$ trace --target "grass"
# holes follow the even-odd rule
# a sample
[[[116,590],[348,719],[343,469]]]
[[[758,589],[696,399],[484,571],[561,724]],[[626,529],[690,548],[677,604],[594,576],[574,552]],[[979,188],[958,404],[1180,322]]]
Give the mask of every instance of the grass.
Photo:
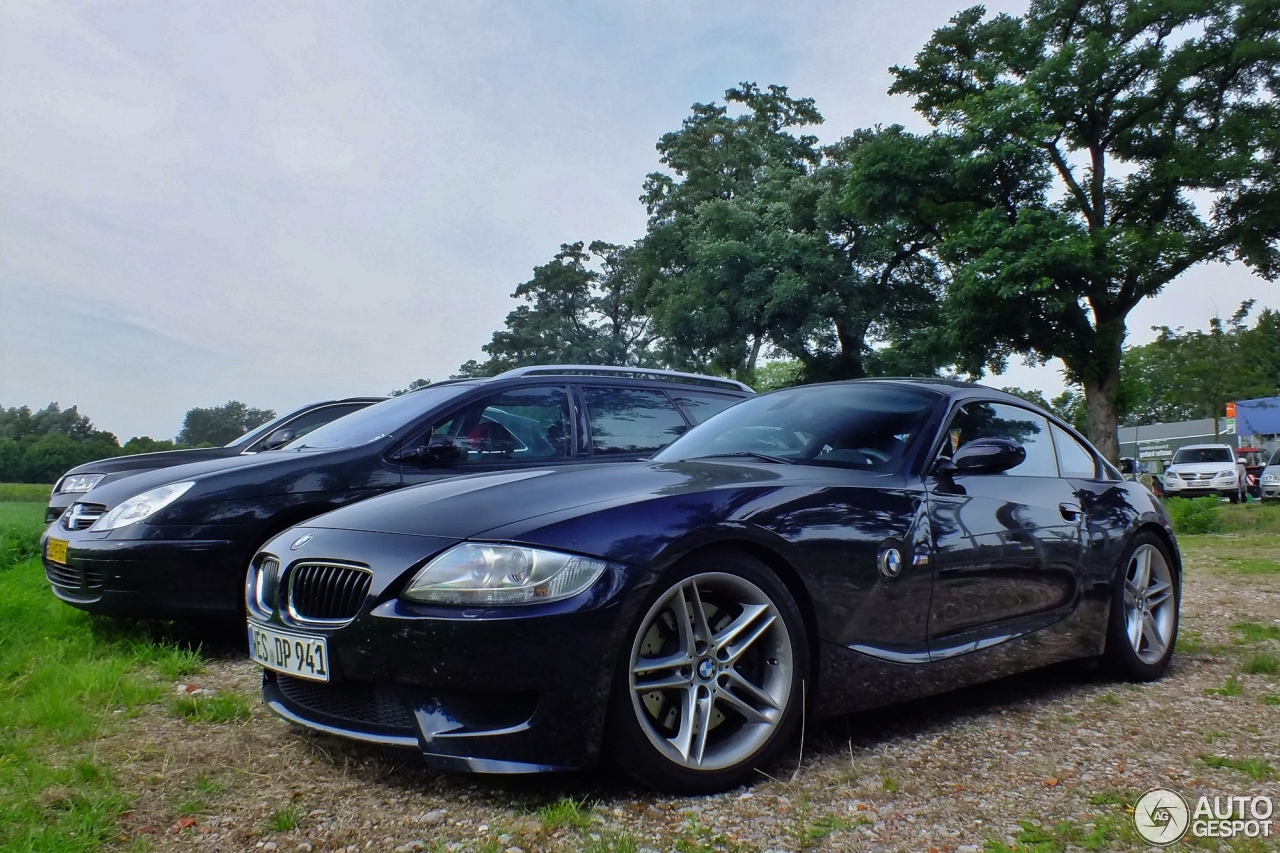
[[[293,803],[281,809],[273,812],[268,817],[265,824],[266,831],[279,833],[292,831],[298,827],[301,819],[301,810]]]
[[[545,830],[552,831],[559,829],[567,829],[584,830],[591,826],[594,808],[588,805],[586,800],[579,801],[565,797],[536,810],[536,815]]]
[[[184,696],[173,699],[170,708],[175,715],[192,721],[220,724],[249,720],[251,714],[251,705],[245,697],[230,692],[211,696]]]
[[[1243,685],[1236,676],[1233,675],[1228,677],[1223,686],[1211,688],[1206,688],[1203,692],[1207,695],[1212,695],[1233,697],[1243,694]]]
[[[1165,505],[1177,534],[1206,534],[1222,532],[1224,528],[1221,510],[1221,501],[1214,497],[1207,497],[1188,499],[1175,497],[1166,500]]]
[[[103,734],[165,695],[167,676],[198,665],[191,651],[154,640],[139,626],[92,617],[61,603],[50,592],[36,553],[45,505],[40,503],[0,502],[0,685],[0,848],[9,853],[85,853],[98,850],[118,836],[117,819],[132,803],[116,782],[109,767],[95,755],[94,744]]]
[[[1260,503],[1254,502],[1246,504],[1220,504],[1220,521],[1223,532],[1280,534],[1280,503]]]
[[[1258,674],[1273,675],[1280,671],[1280,660],[1274,652],[1267,651],[1253,655],[1243,666],[1243,672],[1250,674]]]
[[[1130,849],[1137,838],[1130,819],[1125,815],[1118,813],[1106,813],[1098,816],[1089,822],[1064,821],[1052,826],[1039,825],[1029,821],[1019,821],[1020,830],[1011,845],[1001,841],[987,841],[986,853],[1061,853],[1069,849],[1097,850]]]
[[[42,516],[44,506],[48,503],[52,490],[52,485],[17,483],[0,483],[0,503],[40,503]]]
[[[1280,562],[1267,558],[1227,556],[1223,558],[1223,562],[1232,570],[1239,573],[1252,575],[1257,574],[1267,575],[1272,574],[1280,574]]]
[[[1239,759],[1214,755],[1202,754],[1198,756],[1201,762],[1214,769],[1230,769],[1241,773],[1256,781],[1266,781],[1280,777],[1265,759],[1258,757]]]
[[[1233,633],[1240,634],[1238,642],[1246,643],[1259,642],[1267,640],[1280,640],[1280,625],[1272,625],[1268,626],[1252,622],[1240,622],[1232,625],[1230,629]]]

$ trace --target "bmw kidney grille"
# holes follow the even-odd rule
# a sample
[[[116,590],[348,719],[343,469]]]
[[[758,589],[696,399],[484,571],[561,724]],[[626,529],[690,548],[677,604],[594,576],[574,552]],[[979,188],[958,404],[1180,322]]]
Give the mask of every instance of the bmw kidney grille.
[[[368,595],[373,574],[366,568],[330,563],[300,563],[289,571],[287,598],[287,609],[290,616],[299,621],[324,623],[345,622],[355,618]]]

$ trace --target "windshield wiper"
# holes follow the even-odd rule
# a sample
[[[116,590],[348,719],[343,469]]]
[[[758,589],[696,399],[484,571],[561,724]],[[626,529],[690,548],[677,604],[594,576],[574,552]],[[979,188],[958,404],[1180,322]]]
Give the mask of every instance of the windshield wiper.
[[[795,464],[793,460],[754,451],[737,451],[713,454],[693,458],[698,459],[729,458],[753,458],[769,462],[781,464]]]

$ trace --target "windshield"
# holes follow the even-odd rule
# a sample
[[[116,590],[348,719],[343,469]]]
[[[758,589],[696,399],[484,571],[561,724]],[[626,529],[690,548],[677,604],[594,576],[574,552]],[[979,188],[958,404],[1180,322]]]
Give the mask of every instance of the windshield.
[[[1181,448],[1174,456],[1172,464],[1226,463],[1233,463],[1235,459],[1233,451],[1229,448],[1223,447],[1213,447],[1209,448]]]
[[[1280,449],[1277,449],[1269,461],[1268,465],[1280,465]]]
[[[436,406],[449,400],[474,387],[476,383],[459,383],[425,388],[398,396],[370,406],[338,419],[309,433],[286,446],[286,450],[353,447],[381,438],[410,423]]]
[[[271,420],[266,423],[254,428],[232,441],[223,446],[227,447],[232,447],[251,442],[259,437],[267,434],[275,429],[276,425],[293,416],[297,412],[291,412],[287,414],[280,416]]]
[[[941,398],[936,394],[919,388],[872,383],[842,385],[822,385],[790,389],[744,400],[695,428],[653,457],[656,462],[739,456],[801,464],[826,465],[881,472],[897,471]]]

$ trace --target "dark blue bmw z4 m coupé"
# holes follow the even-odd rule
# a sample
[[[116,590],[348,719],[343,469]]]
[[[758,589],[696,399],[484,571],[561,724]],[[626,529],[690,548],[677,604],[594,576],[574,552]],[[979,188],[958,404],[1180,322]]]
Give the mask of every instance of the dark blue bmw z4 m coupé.
[[[530,772],[587,767],[606,756],[650,786],[688,792],[716,791],[745,782],[786,744],[804,715],[837,714],[939,692],[1064,660],[1100,657],[1124,678],[1155,680],[1170,663],[1178,622],[1182,564],[1169,519],[1149,491],[1123,477],[1071,428],[1013,396],[974,385],[924,380],[868,380],[793,388],[747,399],[698,426],[647,461],[486,473],[405,489],[317,517],[270,540],[253,558],[246,591],[252,656],[264,666],[264,699],[275,712],[305,727],[381,746],[417,750],[439,767],[487,772]]]

